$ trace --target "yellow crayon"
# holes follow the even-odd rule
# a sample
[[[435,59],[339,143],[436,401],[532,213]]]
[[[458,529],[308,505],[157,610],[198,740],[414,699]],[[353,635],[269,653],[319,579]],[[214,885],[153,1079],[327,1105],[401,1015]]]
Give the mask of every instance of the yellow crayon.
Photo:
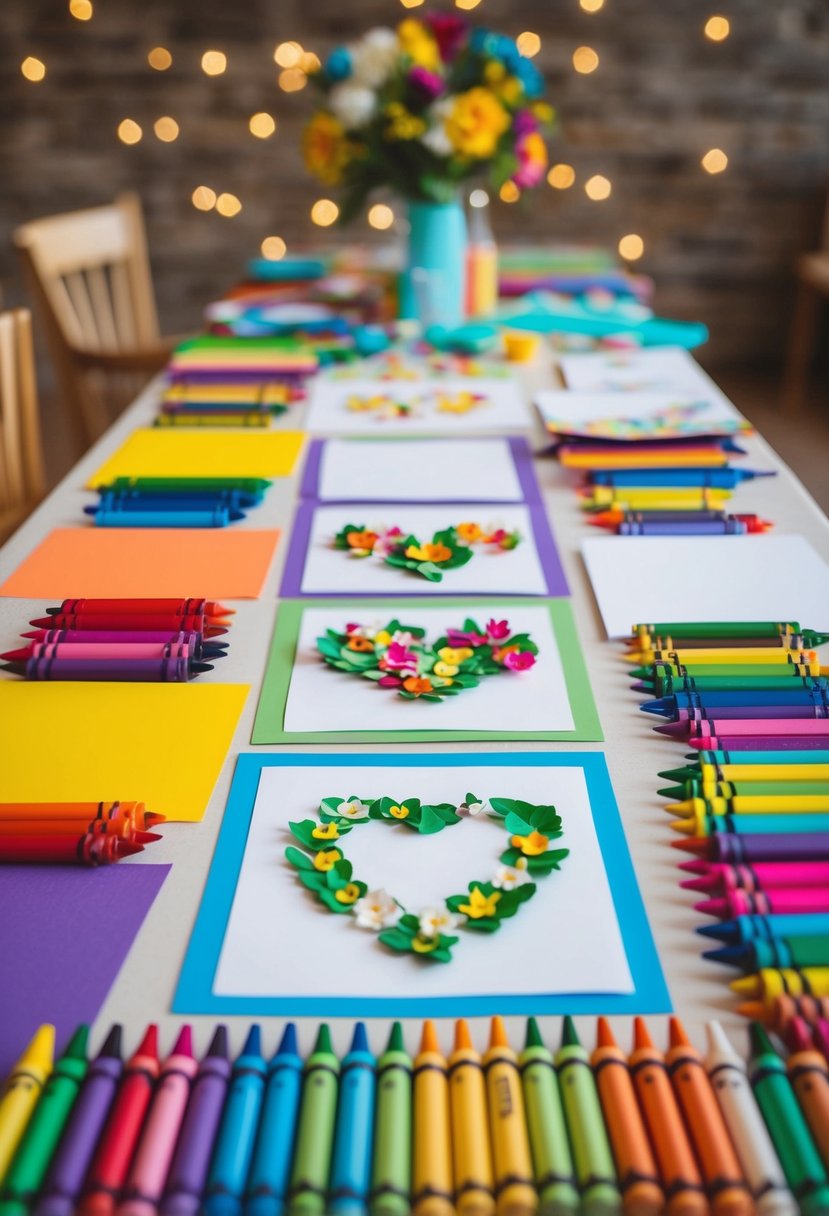
[[[37,1031],[9,1076],[0,1096],[0,1184],[3,1180],[45,1083],[53,1068],[55,1037],[55,1026],[45,1023]]]
[[[734,797],[691,798],[664,806],[665,812],[675,816],[692,817],[704,814],[711,815],[742,814],[779,814],[783,813],[822,814],[829,813],[829,797],[817,795],[786,795],[744,796],[738,795]]]
[[[413,1139],[413,1185],[412,1208],[415,1216],[454,1216],[452,1184],[452,1155],[447,1064],[440,1050],[434,1023],[428,1020],[424,1022],[419,1053],[414,1060],[413,1079],[414,1134]]]
[[[815,966],[796,969],[785,968],[781,969],[770,968],[762,969],[755,974],[742,977],[729,983],[732,990],[744,997],[769,1001],[784,995],[795,997],[807,995],[817,998],[829,997],[829,966]]]
[[[702,780],[744,782],[778,781],[805,782],[829,780],[829,764],[771,764],[741,765],[733,764],[715,765],[704,761],[699,765]]]
[[[640,651],[631,656],[627,654],[620,658],[628,664],[633,656],[639,666],[668,662],[681,664],[714,663],[721,665],[744,664],[750,665],[767,664],[774,666],[813,662],[818,658],[816,650],[804,651],[799,648],[791,650],[782,648],[774,650],[748,647],[734,650],[709,648],[668,650],[658,651]]]
[[[495,1178],[496,1209],[499,1216],[532,1216],[538,1209],[538,1196],[534,1184],[534,1176],[517,1055],[510,1047],[503,1021],[500,1017],[492,1017],[489,1047],[483,1057]]]
[[[603,509],[635,510],[644,509],[689,509],[722,508],[732,494],[731,490],[716,488],[703,488],[674,489],[662,487],[618,487],[592,486],[582,498],[582,504]]]
[[[467,1024],[463,1019],[456,1023],[454,1049],[448,1060],[455,1207],[459,1216],[492,1216],[496,1209],[494,1197],[492,1165],[487,1121],[486,1092],[482,1062],[479,1053],[474,1049]]]

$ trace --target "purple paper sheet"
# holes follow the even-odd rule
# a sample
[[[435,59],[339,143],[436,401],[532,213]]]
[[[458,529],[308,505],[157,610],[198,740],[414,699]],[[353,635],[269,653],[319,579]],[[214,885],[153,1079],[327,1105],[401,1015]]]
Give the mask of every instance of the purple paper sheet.
[[[78,867],[42,866],[3,866],[0,875],[0,1077],[7,1075],[39,1024],[50,1021],[56,1025],[58,1052],[79,1023],[94,1021],[171,866],[124,862],[95,870]]]
[[[325,499],[320,498],[320,477],[322,456],[325,444],[330,440],[318,439],[311,442],[303,472],[300,487],[300,497],[304,500],[310,500],[333,505],[340,503],[363,502],[359,493],[347,498]],[[532,450],[524,437],[507,437],[522,493],[521,502],[533,505],[542,501],[533,463]],[[398,503],[401,499],[373,499],[372,503]],[[442,443],[464,443],[462,439],[433,440]],[[475,501],[501,503],[506,500],[479,498]],[[457,499],[440,500],[445,503],[468,501],[462,496]],[[433,505],[434,500],[423,500],[422,505]],[[346,442],[365,442],[361,439],[346,440]]]
[[[318,599],[355,598],[355,593],[351,591],[338,592],[333,589],[323,592],[307,592],[302,590],[302,581],[314,513],[321,506],[328,506],[336,504],[301,501],[296,511],[279,596],[283,599]],[[556,544],[542,504],[527,504],[538,555],[547,586],[546,595],[558,597],[570,596],[569,590]],[[358,598],[417,598],[438,599],[440,593],[418,591],[412,586],[414,579],[408,584],[402,585],[400,592],[363,592]],[[474,598],[479,595],[493,597],[491,592],[463,592],[464,596]],[[444,594],[458,596],[449,584]],[[428,506],[455,505],[429,502]],[[405,506],[410,504],[399,503],[394,505]],[[502,594],[510,594],[507,588]],[[376,506],[360,503],[355,505]]]

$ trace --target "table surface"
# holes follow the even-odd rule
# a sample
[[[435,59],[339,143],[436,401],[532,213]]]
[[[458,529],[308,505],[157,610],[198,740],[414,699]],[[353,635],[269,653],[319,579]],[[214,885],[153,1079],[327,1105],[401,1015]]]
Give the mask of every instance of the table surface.
[[[656,795],[658,769],[675,766],[681,753],[651,731],[652,722],[638,711],[617,643],[607,642],[579,551],[580,542],[590,533],[573,494],[574,478],[549,458],[535,461],[538,479],[571,590],[573,610],[606,740],[605,744],[469,743],[463,750],[604,751],[636,871],[675,1008],[699,1046],[705,1021],[717,1016],[743,1045],[742,1025],[726,982],[731,972],[703,961],[690,894],[681,891],[662,799]],[[166,1045],[183,1019],[169,1010],[211,860],[238,754],[245,751],[276,752],[278,747],[251,747],[249,741],[276,613],[278,592],[304,457],[292,478],[275,482],[261,506],[235,527],[281,527],[284,535],[260,599],[237,602],[227,659],[199,680],[250,684],[252,689],[202,823],[165,825],[163,838],[144,856],[153,863],[174,864],[102,1008],[94,1028],[96,1043],[112,1021],[123,1022],[131,1045],[147,1022],[159,1022]],[[136,427],[150,424],[156,415],[160,381],[151,384],[74,468],[0,551],[0,578],[5,579],[53,527],[82,525],[83,507],[93,500],[83,483]],[[779,476],[745,483],[738,492],[739,510],[774,520],[777,532],[802,534],[829,561],[829,521],[790,469],[759,435],[745,440],[750,467],[777,469]],[[43,602],[0,597],[0,632],[5,648],[14,644],[25,620],[42,614]],[[545,354],[544,361],[523,376],[528,391],[555,384],[554,362]],[[275,424],[280,429],[302,429],[306,407],[301,404]],[[214,1017],[193,1017],[199,1051],[205,1049]],[[346,1020],[332,1021],[335,1046],[344,1052],[352,1028]],[[227,1018],[234,1048],[239,1049],[249,1018]],[[267,1050],[274,1046],[282,1021],[262,1018]],[[623,1045],[630,1039],[629,1017],[611,1019]],[[301,1045],[309,1050],[316,1023],[309,1020],[300,1024]],[[353,747],[290,746],[292,751],[354,752]],[[371,1035],[375,1048],[385,1040],[388,1022],[381,1018]],[[586,1044],[593,1046],[594,1019],[579,1019]],[[558,1042],[558,1022],[553,1018],[541,1020],[551,1041]],[[513,1042],[523,1038],[523,1019],[508,1019]],[[420,751],[456,750],[456,744],[410,745]],[[537,423],[532,438],[537,449],[543,444],[544,432]],[[416,1046],[416,1022],[407,1027],[408,1047]],[[477,1043],[485,1042],[485,1026],[472,1024]],[[805,622],[815,629],[827,628],[827,621]],[[448,1048],[450,1031],[444,1026],[440,1037]]]

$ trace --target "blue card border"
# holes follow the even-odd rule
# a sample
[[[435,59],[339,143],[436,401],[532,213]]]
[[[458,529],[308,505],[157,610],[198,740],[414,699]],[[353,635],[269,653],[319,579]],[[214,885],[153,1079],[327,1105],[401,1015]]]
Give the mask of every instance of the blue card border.
[[[458,754],[394,753],[315,754],[306,752],[271,755],[243,753],[238,758],[228,802],[197,918],[190,940],[172,1006],[173,1013],[263,1016],[384,1017],[445,1017],[502,1015],[611,1014],[657,1014],[671,1012],[671,1001],[633,867],[603,752],[467,753]],[[310,997],[237,997],[213,994],[212,987],[246,846],[261,770],[289,765],[305,765],[310,767],[349,766],[461,767],[466,766],[583,767],[595,825],[635,988],[633,994],[496,995],[416,998]]]

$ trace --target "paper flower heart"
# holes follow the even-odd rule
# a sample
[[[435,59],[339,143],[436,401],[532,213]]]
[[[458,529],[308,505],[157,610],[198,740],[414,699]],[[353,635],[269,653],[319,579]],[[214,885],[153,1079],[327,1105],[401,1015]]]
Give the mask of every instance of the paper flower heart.
[[[317,818],[288,824],[301,849],[289,845],[284,855],[304,887],[331,912],[354,916],[357,927],[378,933],[378,941],[393,952],[413,955],[432,962],[449,962],[459,938],[451,933],[458,928],[487,933],[497,932],[537,891],[536,879],[548,876],[569,855],[569,850],[549,847],[562,835],[562,821],[554,806],[496,797],[484,800],[469,792],[462,803],[423,804],[418,798],[395,799],[387,796],[376,799],[325,797],[321,802]],[[449,895],[440,906],[425,906],[416,912],[410,911],[383,887],[369,890],[367,884],[355,877],[352,864],[344,855],[342,840],[356,826],[374,821],[388,826],[401,825],[421,834],[435,834],[464,821],[464,813],[482,814],[500,823],[509,835],[509,846],[497,857],[500,865],[489,879],[469,881],[466,893]]]
[[[380,557],[386,565],[410,571],[432,582],[441,582],[444,572],[466,565],[473,558],[475,545],[490,551],[511,551],[521,543],[520,532],[495,527],[485,528],[475,521],[464,521],[433,533],[431,541],[423,542],[413,534],[406,534],[397,526],[390,529],[371,528],[363,524],[346,523],[333,539],[333,548],[344,551],[357,558]]]
[[[344,632],[328,629],[324,637],[317,638],[317,648],[324,661],[335,669],[372,680],[381,688],[394,690],[404,698],[437,701],[477,686],[483,678],[504,673],[518,674],[533,667],[539,650],[528,633],[511,635],[508,622],[491,620],[483,627],[471,619],[464,620],[461,630],[450,630],[433,642],[425,641],[425,630],[393,619],[381,628],[373,630],[354,622],[347,624]]]

